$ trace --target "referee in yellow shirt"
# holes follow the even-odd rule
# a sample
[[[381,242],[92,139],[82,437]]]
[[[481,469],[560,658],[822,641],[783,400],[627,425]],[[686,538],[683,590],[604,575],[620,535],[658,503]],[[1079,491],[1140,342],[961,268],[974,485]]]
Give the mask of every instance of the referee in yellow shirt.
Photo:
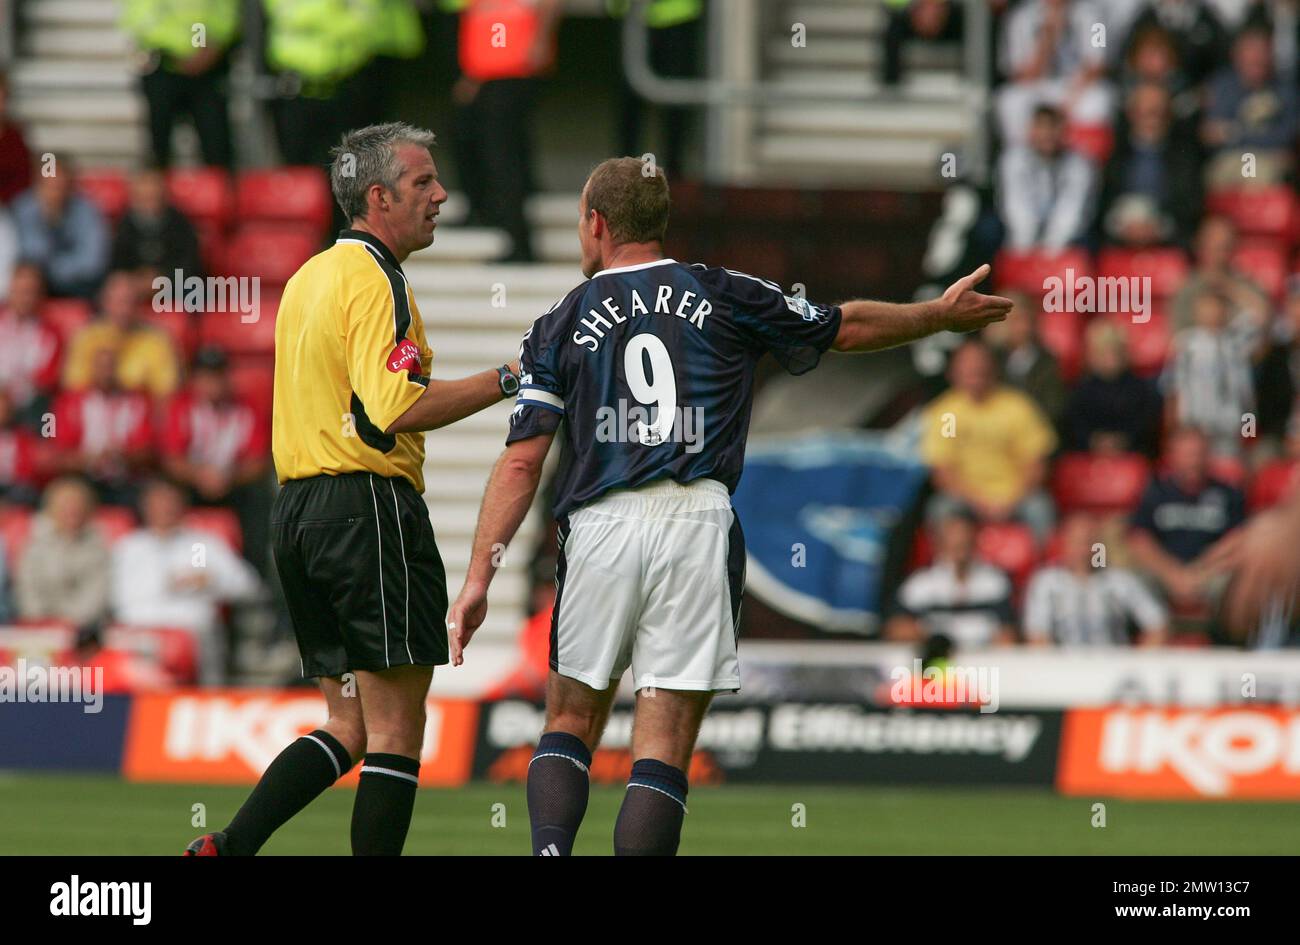
[[[399,122],[351,130],[333,151],[332,192],[351,223],[332,247],[309,260],[287,284],[277,317],[272,452],[282,487],[273,511],[272,534],[276,563],[300,649],[304,676],[317,677],[330,711],[327,724],[293,743],[276,758],[228,828],[195,840],[187,851],[195,855],[252,855],[285,822],[364,757],[350,828],[353,854],[397,855],[402,850],[413,809],[425,721],[425,702],[435,666],[448,662],[446,577],[423,498],[424,431],[451,424],[518,392],[517,363],[455,381],[430,380],[431,353],[418,307],[400,265],[410,253],[432,244],[439,209],[447,197],[430,154],[434,134]]]

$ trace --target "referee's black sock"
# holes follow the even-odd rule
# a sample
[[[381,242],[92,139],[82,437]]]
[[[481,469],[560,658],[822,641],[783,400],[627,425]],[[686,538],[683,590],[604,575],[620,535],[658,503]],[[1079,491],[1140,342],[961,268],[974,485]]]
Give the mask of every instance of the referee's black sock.
[[[640,759],[634,763],[626,794],[615,826],[614,841],[615,856],[673,856],[677,852],[686,805],[688,783],[686,773],[657,759]]]
[[[402,755],[381,753],[367,753],[363,760],[351,824],[352,853],[357,856],[397,856],[401,854],[409,828],[418,785],[419,761]]]
[[[293,742],[275,758],[225,831],[227,849],[231,855],[255,855],[274,831],[294,816],[353,766],[354,762],[342,744],[325,730],[316,730]]]
[[[531,824],[534,855],[567,856],[571,854],[577,832],[586,811],[589,795],[589,769],[592,756],[583,741],[570,733],[550,732],[542,735],[528,769],[527,782],[527,798]]]

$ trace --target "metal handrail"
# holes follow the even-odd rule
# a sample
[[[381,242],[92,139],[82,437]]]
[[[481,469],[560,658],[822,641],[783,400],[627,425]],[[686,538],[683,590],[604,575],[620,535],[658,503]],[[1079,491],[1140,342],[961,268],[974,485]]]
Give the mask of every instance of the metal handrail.
[[[651,0],[633,0],[622,25],[623,60],[626,78],[633,89],[646,100],[662,105],[697,106],[730,106],[763,104],[868,103],[888,100],[882,96],[841,88],[811,90],[768,81],[735,82],[722,78],[670,78],[656,74],[650,61],[649,27],[643,14]],[[972,173],[982,180],[987,149],[985,116],[989,100],[988,80],[991,54],[989,12],[986,0],[963,0],[966,4],[963,56],[967,99],[976,119],[969,161]],[[720,12],[718,0],[713,0],[714,13]],[[755,0],[729,0],[751,3]]]

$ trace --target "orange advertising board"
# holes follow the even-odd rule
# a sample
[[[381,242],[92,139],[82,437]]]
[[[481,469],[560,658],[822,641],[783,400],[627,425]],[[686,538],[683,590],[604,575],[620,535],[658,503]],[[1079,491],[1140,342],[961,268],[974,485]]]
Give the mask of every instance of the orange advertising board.
[[[327,718],[325,699],[312,690],[182,690],[138,695],[132,700],[122,771],[129,780],[218,783],[254,783],[280,751],[298,737],[319,727]],[[420,783],[429,786],[452,786],[465,783],[470,775],[479,707],[471,701],[430,699],[427,704],[428,718],[421,758]],[[356,785],[359,765],[338,783]]]
[[[1230,707],[1214,709],[1117,707],[1069,710],[1065,716],[1056,785],[1063,794],[1144,798],[1300,799],[1300,710],[1274,707]]]

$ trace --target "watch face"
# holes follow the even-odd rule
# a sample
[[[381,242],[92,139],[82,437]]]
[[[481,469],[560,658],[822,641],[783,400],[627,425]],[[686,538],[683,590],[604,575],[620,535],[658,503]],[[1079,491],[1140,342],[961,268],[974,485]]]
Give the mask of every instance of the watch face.
[[[503,371],[500,376],[500,385],[503,392],[506,396],[512,396],[518,393],[519,387],[519,381],[514,375]]]

